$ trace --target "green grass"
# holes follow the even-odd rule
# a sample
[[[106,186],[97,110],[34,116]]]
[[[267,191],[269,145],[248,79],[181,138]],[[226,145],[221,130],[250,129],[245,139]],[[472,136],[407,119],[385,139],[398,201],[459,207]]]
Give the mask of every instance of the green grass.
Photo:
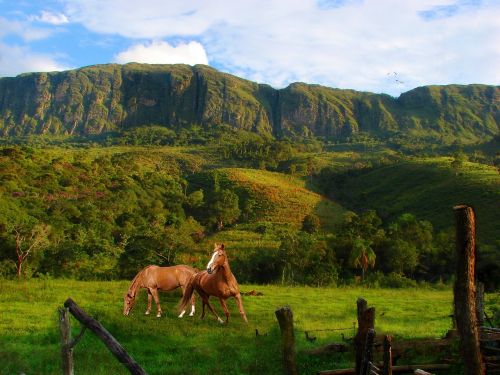
[[[452,294],[450,290],[409,289],[403,290],[349,288],[319,288],[241,285],[242,292],[253,290],[263,292],[263,296],[244,296],[243,301],[249,321],[248,326],[240,318],[233,300],[227,301],[232,315],[229,325],[221,327],[210,314],[204,321],[198,317],[178,319],[176,307],[180,294],[175,292],[160,294],[165,317],[158,319],[153,315],[144,316],[146,300],[145,292],[141,293],[131,316],[122,316],[122,297],[128,286],[128,281],[104,282],[84,282],[69,280],[33,280],[26,281],[0,281],[0,374],[60,374],[60,356],[57,308],[69,297],[91,315],[95,317],[118,339],[133,358],[151,374],[277,374],[281,372],[280,335],[274,311],[281,306],[290,305],[294,315],[298,360],[301,373],[310,374],[320,370],[352,366],[352,355],[343,355],[312,357],[304,352],[328,343],[341,341],[340,332],[352,338],[356,311],[356,299],[363,296],[371,306],[376,306],[376,328],[378,334],[389,333],[398,338],[442,337],[450,327],[449,315],[452,310]],[[127,374],[125,370],[94,335],[87,331],[75,349],[75,374]],[[307,342],[304,333],[307,329],[318,338],[314,343]],[[79,323],[72,317],[74,336],[79,332]],[[346,331],[326,331],[334,328],[346,328]],[[214,307],[221,312],[217,301],[213,300]],[[255,337],[255,328],[264,336]]]

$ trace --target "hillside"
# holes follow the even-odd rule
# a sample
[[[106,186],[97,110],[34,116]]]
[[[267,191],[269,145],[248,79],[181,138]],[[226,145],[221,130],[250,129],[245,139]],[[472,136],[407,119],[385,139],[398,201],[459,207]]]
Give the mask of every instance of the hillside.
[[[255,199],[257,208],[255,222],[268,222],[278,224],[288,224],[300,228],[304,217],[308,214],[315,214],[319,216],[324,228],[331,228],[340,222],[344,209],[334,202],[306,188],[304,180],[290,175],[253,169],[233,169],[222,170],[233,184],[235,189],[243,189]]]
[[[437,140],[442,143],[462,143],[485,142],[498,133],[500,118],[500,90],[498,86],[476,85],[463,86],[459,85],[420,87],[403,94],[399,98],[350,90],[342,90],[296,82],[283,89],[277,89],[220,72],[207,66],[126,64],[93,66],[64,72],[23,74],[17,77],[0,79],[0,134],[4,137],[40,134],[75,135],[87,136],[105,134],[145,125],[158,125],[176,130],[194,124],[206,127],[227,124],[235,128],[277,137],[314,135],[337,141],[361,132],[386,139],[398,135]]]
[[[440,158],[417,158],[407,161],[398,162],[383,166],[350,172],[344,172],[325,178],[323,187],[343,205],[355,210],[375,209],[383,216],[387,218],[395,217],[405,212],[411,212],[421,219],[429,220],[436,229],[444,229],[455,226],[452,206],[463,203],[474,206],[476,212],[478,238],[480,242],[491,244],[498,240],[498,223],[500,208],[500,176],[494,167],[465,161],[462,165],[454,166],[451,158],[442,157]]]

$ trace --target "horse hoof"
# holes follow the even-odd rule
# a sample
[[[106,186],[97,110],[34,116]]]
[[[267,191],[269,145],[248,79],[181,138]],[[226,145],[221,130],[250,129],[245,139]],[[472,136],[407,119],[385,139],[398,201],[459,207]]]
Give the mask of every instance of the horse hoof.
[[[157,318],[161,318],[161,314],[157,314],[156,316]]]
[[[149,315],[150,313],[151,312],[147,311],[146,310],[145,315]]]

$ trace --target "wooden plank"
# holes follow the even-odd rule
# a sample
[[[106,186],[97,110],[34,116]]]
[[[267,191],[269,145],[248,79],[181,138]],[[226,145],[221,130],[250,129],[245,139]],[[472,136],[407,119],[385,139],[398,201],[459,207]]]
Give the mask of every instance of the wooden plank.
[[[415,370],[419,369],[427,371],[440,370],[445,370],[450,368],[450,364],[423,364],[421,365],[407,365],[393,366],[393,373],[397,373],[412,372]],[[355,374],[355,368],[349,368],[347,369],[329,370],[317,372],[317,375],[346,375]]]
[[[118,341],[97,321],[91,317],[70,298],[65,301],[64,305],[78,321],[89,329],[98,337],[99,337],[117,359],[121,363],[128,369],[131,374],[136,375],[147,375],[146,371],[142,369],[124,349]]]
[[[392,375],[392,337],[387,335],[384,337],[384,341],[383,348],[384,346],[383,365],[383,375]]]

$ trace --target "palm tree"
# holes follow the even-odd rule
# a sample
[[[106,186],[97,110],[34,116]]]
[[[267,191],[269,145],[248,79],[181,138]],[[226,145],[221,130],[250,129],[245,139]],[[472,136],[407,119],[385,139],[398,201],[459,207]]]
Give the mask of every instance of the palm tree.
[[[372,241],[370,240],[364,239],[358,236],[353,242],[350,257],[352,265],[356,268],[361,268],[362,272],[362,280],[364,280],[365,274],[369,266],[374,267],[376,258],[376,255],[371,247]]]

